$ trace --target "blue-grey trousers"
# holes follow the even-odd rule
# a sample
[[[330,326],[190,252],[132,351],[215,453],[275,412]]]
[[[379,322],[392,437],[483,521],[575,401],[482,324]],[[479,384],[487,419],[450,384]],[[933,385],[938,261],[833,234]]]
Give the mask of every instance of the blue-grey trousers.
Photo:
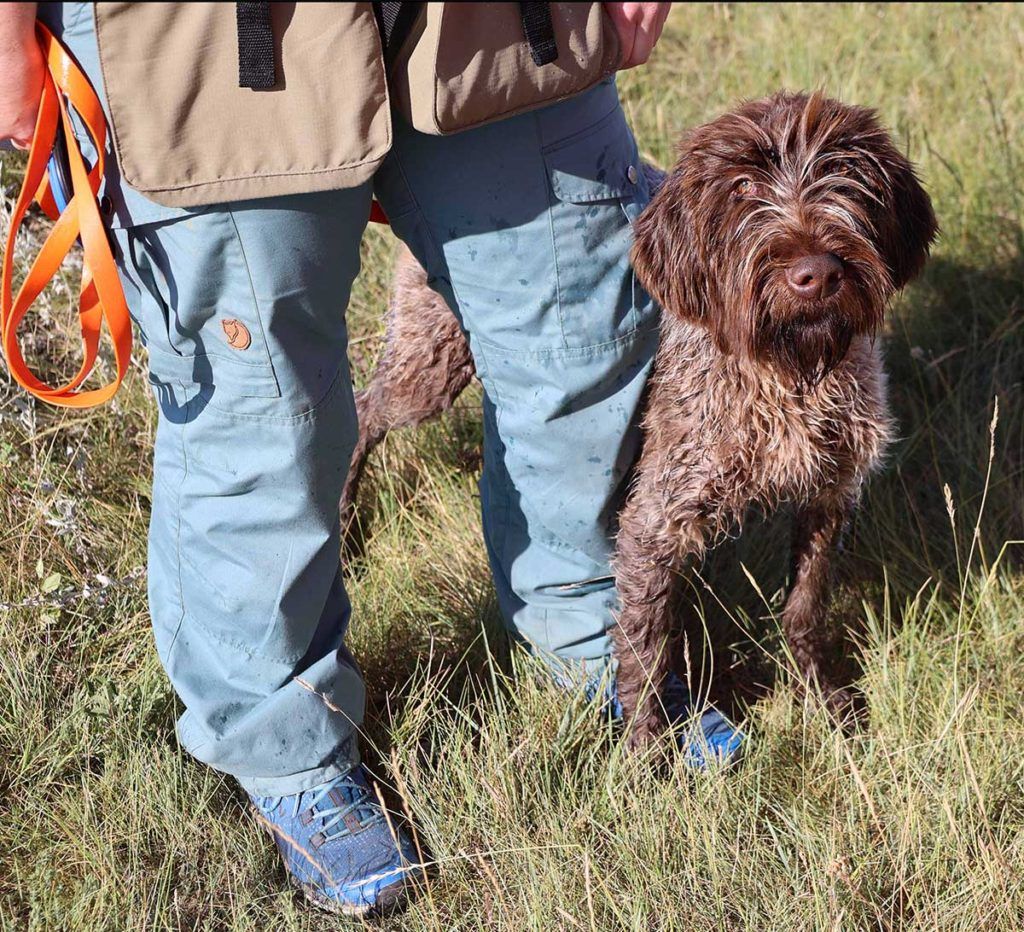
[[[291,794],[323,782],[352,765],[365,702],[360,672],[344,643],[351,613],[340,570],[338,503],[357,430],[348,362],[345,308],[359,265],[359,246],[373,194],[467,331],[484,392],[485,455],[481,489],[484,536],[503,615],[516,633],[543,656],[584,667],[604,665],[617,596],[609,576],[612,523],[638,443],[637,413],[656,342],[656,309],[629,269],[631,224],[648,199],[635,143],[610,80],[573,100],[450,137],[418,134],[395,117],[394,147],[372,182],[353,189],[181,210],[158,208],[109,178],[121,267],[131,310],[149,353],[150,376],[159,408],[149,546],[149,598],[158,653],[186,710],[178,723],[181,742],[195,757],[238,778],[247,791],[263,795]],[[87,4],[61,4],[50,16],[96,84],[101,84]]]

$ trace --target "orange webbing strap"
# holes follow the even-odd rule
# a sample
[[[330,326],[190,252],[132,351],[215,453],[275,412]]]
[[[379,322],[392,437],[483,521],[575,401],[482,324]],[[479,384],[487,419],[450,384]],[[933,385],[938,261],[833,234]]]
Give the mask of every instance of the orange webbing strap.
[[[128,370],[132,343],[131,322],[110,244],[98,209],[97,194],[103,176],[106,127],[102,105],[84,74],[57,39],[39,22],[35,29],[47,65],[41,102],[22,187],[12,215],[3,259],[0,316],[3,350],[11,374],[18,383],[36,397],[56,405],[81,408],[100,404],[112,398]],[[58,270],[78,237],[82,241],[83,269],[79,301],[79,314],[84,354],[81,369],[67,384],[55,389],[34,376],[24,359],[17,341],[17,330],[32,304]],[[34,197],[55,223],[15,297],[12,301],[13,257],[15,238]],[[59,120],[63,127],[67,145],[73,191],[66,208],[59,216],[50,190],[46,168],[56,137]],[[117,371],[113,381],[100,388],[78,391],[95,364],[104,319],[113,343]],[[69,105],[74,108],[93,141],[97,152],[97,163],[88,171],[76,141],[69,114]]]

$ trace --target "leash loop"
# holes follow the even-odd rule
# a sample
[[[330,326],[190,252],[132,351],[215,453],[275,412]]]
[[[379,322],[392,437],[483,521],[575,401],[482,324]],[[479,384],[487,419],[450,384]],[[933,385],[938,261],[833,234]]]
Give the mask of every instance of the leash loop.
[[[64,47],[43,24],[36,22],[36,34],[47,66],[40,106],[21,190],[13,211],[4,254],[0,290],[0,344],[13,378],[35,397],[58,406],[82,408],[103,404],[114,395],[128,371],[132,344],[131,321],[107,231],[101,219],[97,196],[103,177],[107,129],[101,103],[86,76]],[[83,267],[78,306],[84,358],[76,376],[60,387],[49,386],[34,374],[23,357],[16,333],[31,306],[57,272],[78,238],[83,246]],[[17,292],[13,297],[14,246],[18,232],[34,199],[55,222]],[[58,208],[51,189],[47,166],[60,126],[66,139],[72,191],[64,210]],[[113,344],[116,367],[114,379],[100,388],[79,390],[96,364],[104,321]],[[75,138],[69,107],[74,109],[95,145],[97,158],[94,166],[88,169]]]

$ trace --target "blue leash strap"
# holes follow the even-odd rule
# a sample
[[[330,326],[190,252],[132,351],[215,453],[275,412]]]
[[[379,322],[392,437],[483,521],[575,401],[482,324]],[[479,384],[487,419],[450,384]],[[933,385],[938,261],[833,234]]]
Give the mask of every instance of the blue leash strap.
[[[59,212],[63,213],[71,198],[72,187],[70,166],[67,143],[63,123],[58,123],[57,134],[47,167],[50,185],[50,190]]]

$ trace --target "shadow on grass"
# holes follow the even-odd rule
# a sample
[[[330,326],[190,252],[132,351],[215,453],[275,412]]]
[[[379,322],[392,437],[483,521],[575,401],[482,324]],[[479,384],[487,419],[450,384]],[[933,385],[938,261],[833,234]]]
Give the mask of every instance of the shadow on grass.
[[[399,449],[405,449],[406,438],[417,436],[417,456],[390,456],[387,491],[393,500],[389,507],[407,508],[412,506],[423,485],[426,474],[422,464],[424,459],[461,473],[478,475],[482,465],[482,428],[479,415],[480,405],[477,390],[467,390],[454,407],[431,424],[420,427],[418,431],[407,429],[395,431],[392,440],[402,445]],[[380,473],[382,457],[388,456],[387,437],[370,455],[359,489],[353,519],[342,541],[342,559],[348,579],[358,579],[367,567],[364,560],[369,542],[382,516],[380,496]]]

